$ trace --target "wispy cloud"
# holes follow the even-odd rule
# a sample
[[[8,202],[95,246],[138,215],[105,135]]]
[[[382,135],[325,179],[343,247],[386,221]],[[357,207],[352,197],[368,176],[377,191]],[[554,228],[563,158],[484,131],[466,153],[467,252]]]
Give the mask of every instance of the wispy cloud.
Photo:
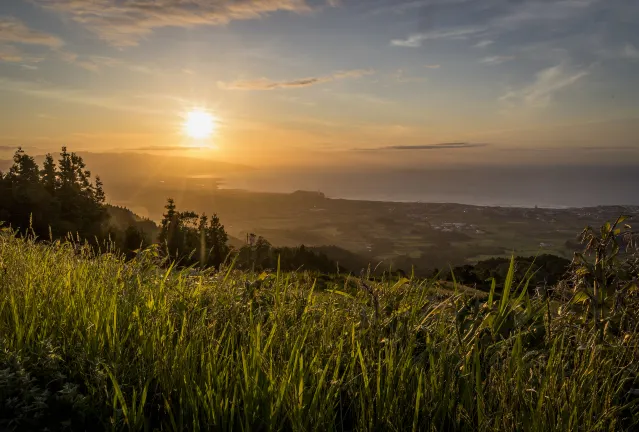
[[[382,151],[387,150],[410,151],[436,150],[457,149],[475,148],[488,146],[488,143],[479,143],[457,142],[450,143],[429,144],[423,145],[398,145],[374,148],[366,149],[359,149],[362,150]]]
[[[12,45],[0,45],[0,61],[4,62],[15,63],[26,63],[22,66],[28,66],[31,64],[41,62],[43,59],[40,57],[30,55]]]
[[[634,60],[639,60],[639,49],[637,49],[634,45],[627,43],[624,47],[622,51],[622,57],[627,59]]]
[[[48,84],[18,80],[0,77],[0,91],[14,92],[25,95],[47,99],[58,100],[64,102],[97,107],[103,109],[130,112],[135,112],[141,114],[160,115],[167,114],[163,111],[131,104],[130,100],[126,100],[112,95],[95,95],[73,89]]]
[[[571,20],[584,16],[592,10],[591,6],[602,0],[556,0],[552,1],[536,0],[526,0],[514,2],[500,1],[482,2],[452,1],[414,2],[415,7],[445,8],[449,11],[456,10],[458,16],[465,17],[470,14],[473,18],[469,27],[457,24],[450,26],[441,26],[424,31],[416,32],[403,39],[395,39],[391,41],[391,45],[402,47],[420,47],[425,41],[436,40],[461,40],[474,39],[473,47],[485,48],[493,44],[494,40],[509,32],[518,32],[527,27],[535,25],[537,34],[547,34],[539,29],[539,25],[551,25],[555,26],[558,21]]]
[[[427,80],[427,78],[426,77],[414,76],[410,76],[406,75],[405,71],[401,69],[398,69],[392,76],[395,81],[399,83],[405,84],[406,83],[412,83],[423,82]]]
[[[153,68],[147,66],[132,64],[118,58],[103,56],[89,55],[91,56],[81,56],[72,52],[63,50],[59,50],[58,53],[59,58],[66,62],[92,72],[99,72],[105,69],[120,67],[133,72],[154,75],[159,73],[159,71]]]
[[[474,47],[479,48],[485,48],[495,43],[493,42],[495,41],[488,39],[484,39],[475,44]]]
[[[132,151],[167,151],[171,152],[174,151],[197,150],[206,148],[207,147],[195,146],[170,146],[152,145],[150,146],[146,146],[128,149]]]
[[[480,60],[480,63],[490,65],[497,65],[514,59],[516,57],[512,56],[502,56],[498,55],[496,56],[489,56],[484,58]]]
[[[244,20],[257,19],[278,11],[286,11],[298,13],[308,12],[313,9],[303,0],[152,0],[129,0],[125,1],[107,0],[31,0],[35,3],[43,7],[69,16],[75,21],[96,34],[103,40],[113,45],[123,47],[137,45],[141,39],[147,37],[157,29],[171,27],[190,27],[210,25],[223,25],[235,20]]]
[[[533,82],[519,89],[511,90],[499,99],[507,102],[522,102],[526,105],[536,107],[545,107],[550,103],[556,94],[573,85],[583,78],[588,75],[588,71],[584,70],[576,71],[568,71],[564,65],[558,65],[540,71],[537,73]]]
[[[262,78],[251,80],[238,80],[231,82],[218,82],[218,87],[229,90],[269,90],[282,89],[301,88],[329,82],[342,79],[351,78],[359,78],[364,76],[373,74],[375,71],[368,69],[356,69],[358,70],[341,71],[328,75],[316,77],[312,77],[283,81],[274,81],[266,78]]]
[[[0,17],[0,41],[14,43],[45,46],[51,48],[56,48],[61,47],[64,43],[61,39],[56,36],[29,28],[21,21],[12,17]]]
[[[33,64],[41,62],[43,58],[39,56],[35,56],[26,52],[22,47],[19,48],[15,45],[32,45],[43,46],[52,49],[59,49],[64,44],[61,39],[53,35],[32,29],[16,18],[3,16],[5,17],[0,17],[0,62],[21,63],[28,68]]]
[[[395,39],[391,41],[391,45],[402,47],[420,47],[422,43],[428,40],[451,39],[464,39],[482,32],[486,30],[485,27],[469,27],[465,28],[461,28],[443,29],[426,32],[412,34],[405,39]]]

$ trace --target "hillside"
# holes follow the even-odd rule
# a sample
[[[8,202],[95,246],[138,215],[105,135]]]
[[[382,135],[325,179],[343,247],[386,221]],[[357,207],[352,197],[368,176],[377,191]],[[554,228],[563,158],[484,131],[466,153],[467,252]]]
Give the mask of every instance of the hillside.
[[[578,246],[577,235],[585,226],[597,226],[622,214],[639,217],[639,208],[632,206],[612,206],[560,209],[495,207],[430,203],[402,203],[333,199],[313,193],[301,194],[262,193],[237,190],[204,191],[193,188],[177,188],[155,189],[149,187],[146,193],[133,195],[119,190],[111,190],[109,197],[112,203],[121,203],[154,220],[161,220],[163,202],[166,196],[179,197],[179,205],[201,212],[218,213],[230,235],[243,239],[249,233],[255,233],[268,239],[273,245],[293,247],[303,244],[308,247],[334,246],[361,257],[360,261],[410,272],[413,267],[419,272],[434,268],[471,264],[493,257],[509,258],[513,254],[523,256],[550,254],[570,259]]]
[[[505,430],[595,430],[631,430],[639,425],[639,367],[636,359],[638,312],[636,296],[626,296],[621,310],[611,311],[601,341],[581,303],[556,293],[551,311],[542,297],[529,296],[513,283],[505,283],[502,295],[474,297],[472,290],[458,295],[456,287],[409,279],[360,280],[317,288],[306,273],[256,274],[225,269],[219,273],[158,268],[151,253],[142,254],[126,264],[112,255],[93,256],[91,251],[66,244],[39,245],[4,231],[0,234],[0,361],[0,428],[4,430],[167,430]]]

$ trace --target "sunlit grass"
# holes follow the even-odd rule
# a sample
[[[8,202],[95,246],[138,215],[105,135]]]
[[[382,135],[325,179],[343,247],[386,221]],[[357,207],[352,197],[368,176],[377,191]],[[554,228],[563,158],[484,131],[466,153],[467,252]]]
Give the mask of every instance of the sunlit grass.
[[[605,344],[596,344],[596,334],[578,314],[548,315],[545,301],[528,298],[524,285],[516,286],[509,278],[503,297],[491,292],[487,300],[431,287],[429,282],[400,280],[360,284],[360,288],[334,285],[329,292],[315,289],[312,276],[301,274],[256,275],[227,269],[218,274],[159,268],[152,250],[127,263],[108,253],[94,258],[74,245],[37,245],[5,233],[0,236],[0,358],[0,429],[57,429],[92,430],[417,430],[629,430],[638,424],[637,399],[631,392],[637,385],[638,334],[608,334]]]

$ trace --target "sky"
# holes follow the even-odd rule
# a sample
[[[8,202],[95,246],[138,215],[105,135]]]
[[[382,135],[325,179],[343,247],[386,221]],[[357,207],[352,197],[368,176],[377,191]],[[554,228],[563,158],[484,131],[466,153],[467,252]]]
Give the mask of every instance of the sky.
[[[96,152],[130,151],[190,155],[255,166],[319,166],[346,165],[433,166],[499,164],[639,164],[639,2],[633,0],[111,0],[1,0],[0,15],[0,148],[9,151],[19,145],[37,152],[52,151],[65,144],[72,149]],[[186,136],[182,125],[190,110],[205,110],[216,117],[216,131],[210,138],[196,140]]]

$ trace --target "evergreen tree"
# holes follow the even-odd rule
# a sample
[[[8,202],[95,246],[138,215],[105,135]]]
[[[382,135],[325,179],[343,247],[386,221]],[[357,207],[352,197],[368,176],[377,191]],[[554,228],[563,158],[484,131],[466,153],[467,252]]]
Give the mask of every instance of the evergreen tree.
[[[56,190],[57,184],[57,178],[56,167],[55,163],[51,154],[46,154],[45,160],[43,164],[43,168],[40,172],[40,176],[42,184],[49,194],[54,195]]]
[[[22,232],[29,229],[38,236],[48,238],[50,232],[55,237],[62,237],[70,233],[77,234],[81,237],[89,240],[104,238],[104,223],[108,217],[104,203],[104,198],[101,182],[94,187],[90,180],[90,172],[86,169],[82,158],[74,153],[69,153],[63,146],[58,168],[51,155],[47,155],[41,171],[33,158],[19,148],[14,155],[13,164],[8,173],[0,176],[0,212],[3,220]]]
[[[14,153],[13,161],[14,163],[9,172],[10,177],[15,181],[24,184],[34,184],[39,182],[39,169],[33,157],[29,156],[20,148]]]
[[[214,214],[211,219],[208,227],[206,231],[207,245],[210,245],[211,249],[210,265],[214,266],[217,268],[225,261],[230,251],[228,244],[228,236],[216,213]]]
[[[199,215],[193,211],[178,212],[174,200],[169,198],[165,207],[166,211],[163,215],[159,237],[159,241],[164,247],[169,258],[182,265],[191,265],[199,263],[202,267],[213,266],[218,268],[224,261],[230,250],[227,244],[228,236],[216,214],[209,220],[205,214]]]
[[[177,238],[179,229],[178,225],[179,223],[179,216],[177,212],[175,203],[172,198],[168,198],[167,203],[165,206],[166,211],[163,215],[163,218],[161,222],[161,228],[159,236],[159,241],[162,246],[165,247],[168,254],[171,259],[176,259],[176,257],[178,246]]]
[[[105,192],[104,194],[103,188],[103,184],[99,176],[96,176],[94,192],[94,196],[96,201],[100,203],[104,203],[106,199]]]

